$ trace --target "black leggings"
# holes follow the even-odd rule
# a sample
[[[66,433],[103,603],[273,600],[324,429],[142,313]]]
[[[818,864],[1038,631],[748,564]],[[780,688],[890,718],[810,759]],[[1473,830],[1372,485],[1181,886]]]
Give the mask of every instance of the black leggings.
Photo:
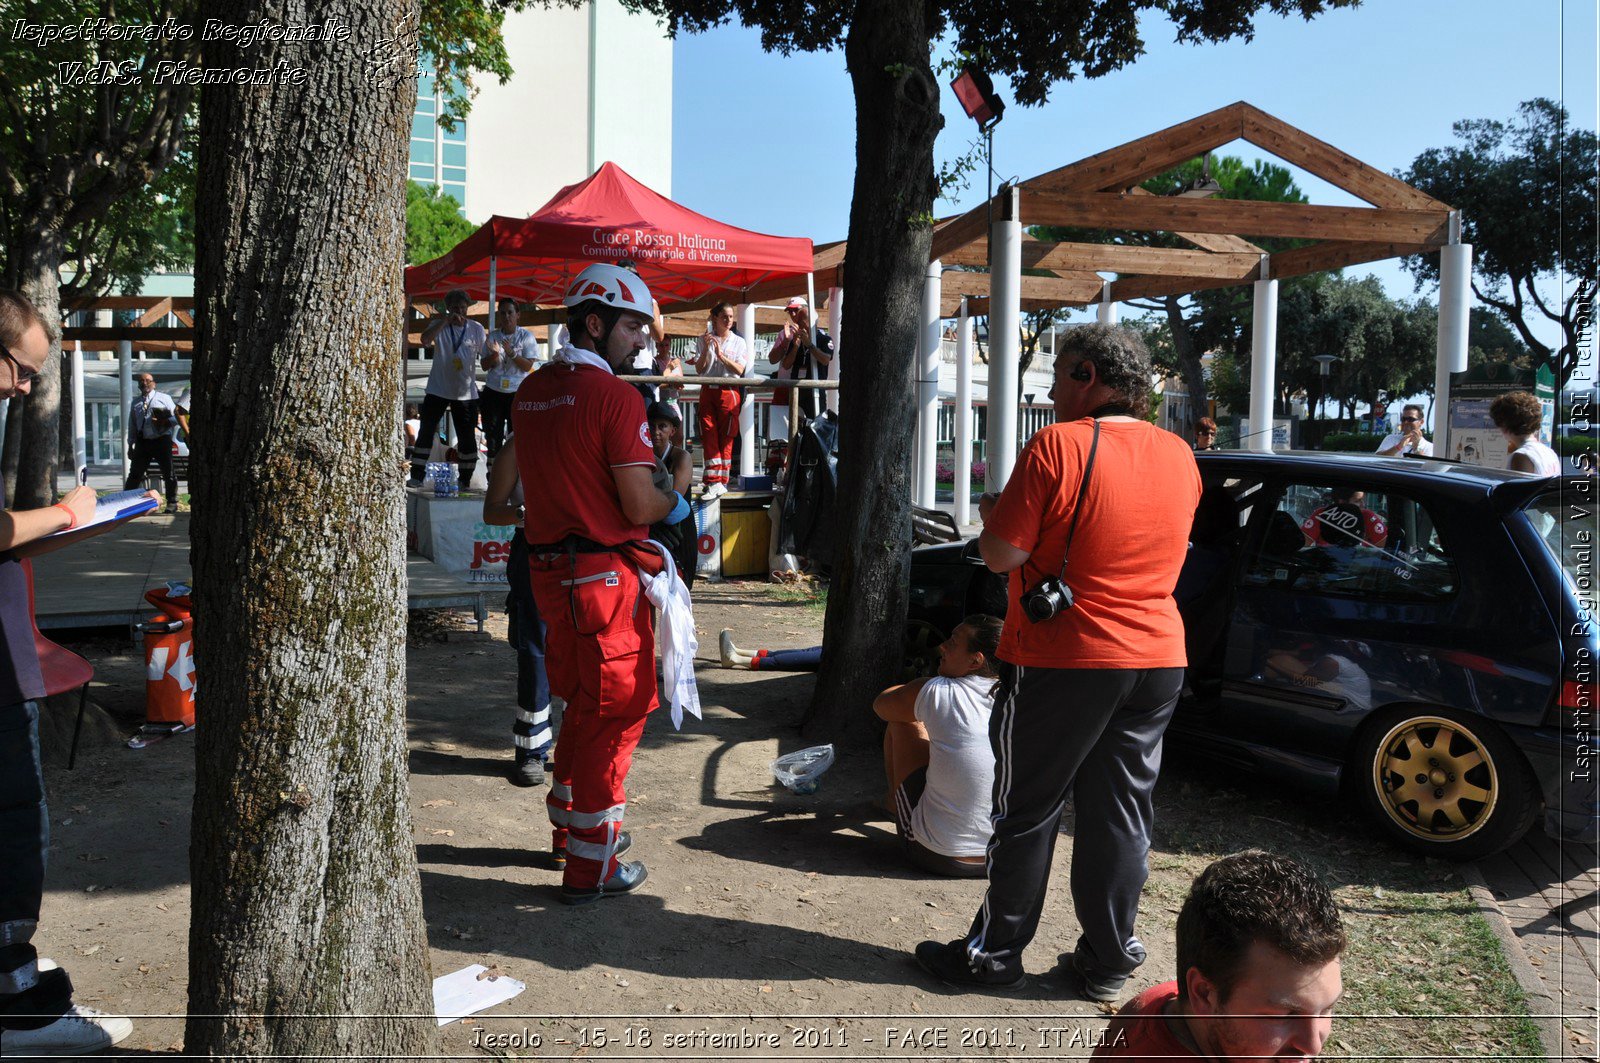
[[[456,431],[460,487],[467,489],[478,460],[477,432],[478,400],[452,400],[431,394],[425,394],[421,408],[417,439],[411,454],[412,478],[423,480],[429,455],[438,432],[440,420],[448,408]]]

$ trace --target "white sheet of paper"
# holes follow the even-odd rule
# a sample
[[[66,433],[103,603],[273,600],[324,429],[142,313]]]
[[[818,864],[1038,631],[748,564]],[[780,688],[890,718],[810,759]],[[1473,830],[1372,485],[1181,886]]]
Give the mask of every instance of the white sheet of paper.
[[[477,977],[488,969],[480,964],[474,964],[462,970],[436,978],[433,984],[433,993],[438,1026],[443,1026],[512,999],[523,992],[526,987],[524,983],[505,975],[481,979]]]

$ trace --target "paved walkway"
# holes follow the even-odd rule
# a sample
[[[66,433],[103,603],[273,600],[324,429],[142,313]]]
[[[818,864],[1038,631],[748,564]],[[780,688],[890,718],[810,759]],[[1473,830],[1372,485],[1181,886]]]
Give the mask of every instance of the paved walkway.
[[[1561,1015],[1565,1026],[1559,1059],[1595,1059],[1600,1045],[1600,888],[1600,860],[1594,847],[1556,843],[1536,828],[1527,838],[1508,850],[1478,863],[1486,884],[1508,920],[1525,957],[1549,1003],[1531,993],[1533,1010]]]

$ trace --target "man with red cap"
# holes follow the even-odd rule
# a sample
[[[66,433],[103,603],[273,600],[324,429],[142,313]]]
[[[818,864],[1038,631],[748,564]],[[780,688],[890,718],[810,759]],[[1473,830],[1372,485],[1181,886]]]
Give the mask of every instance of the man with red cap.
[[[561,900],[574,905],[633,892],[646,880],[644,863],[621,861],[632,840],[621,828],[626,805],[624,782],[649,712],[657,707],[652,609],[641,588],[640,574],[657,575],[665,559],[646,544],[650,523],[681,521],[689,506],[658,466],[640,393],[614,375],[644,347],[653,315],[651,293],[633,270],[597,263],[580,272],[564,298],[571,340],[519,387],[511,414],[523,492],[533,594],[547,626],[546,659],[551,692],[568,703],[553,758],[547,807],[553,827],[553,850],[565,869]]]

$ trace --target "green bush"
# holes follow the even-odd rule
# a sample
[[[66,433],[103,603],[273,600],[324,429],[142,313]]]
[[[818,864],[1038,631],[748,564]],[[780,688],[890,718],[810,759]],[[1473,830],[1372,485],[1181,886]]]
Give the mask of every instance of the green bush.
[[[1320,449],[1324,451],[1368,453],[1375,452],[1385,437],[1384,433],[1331,433],[1323,439]],[[1431,441],[1431,432],[1423,435]]]
[[[1554,437],[1553,448],[1557,453],[1564,455],[1576,455],[1597,450],[1596,437],[1589,435],[1562,435]]]

